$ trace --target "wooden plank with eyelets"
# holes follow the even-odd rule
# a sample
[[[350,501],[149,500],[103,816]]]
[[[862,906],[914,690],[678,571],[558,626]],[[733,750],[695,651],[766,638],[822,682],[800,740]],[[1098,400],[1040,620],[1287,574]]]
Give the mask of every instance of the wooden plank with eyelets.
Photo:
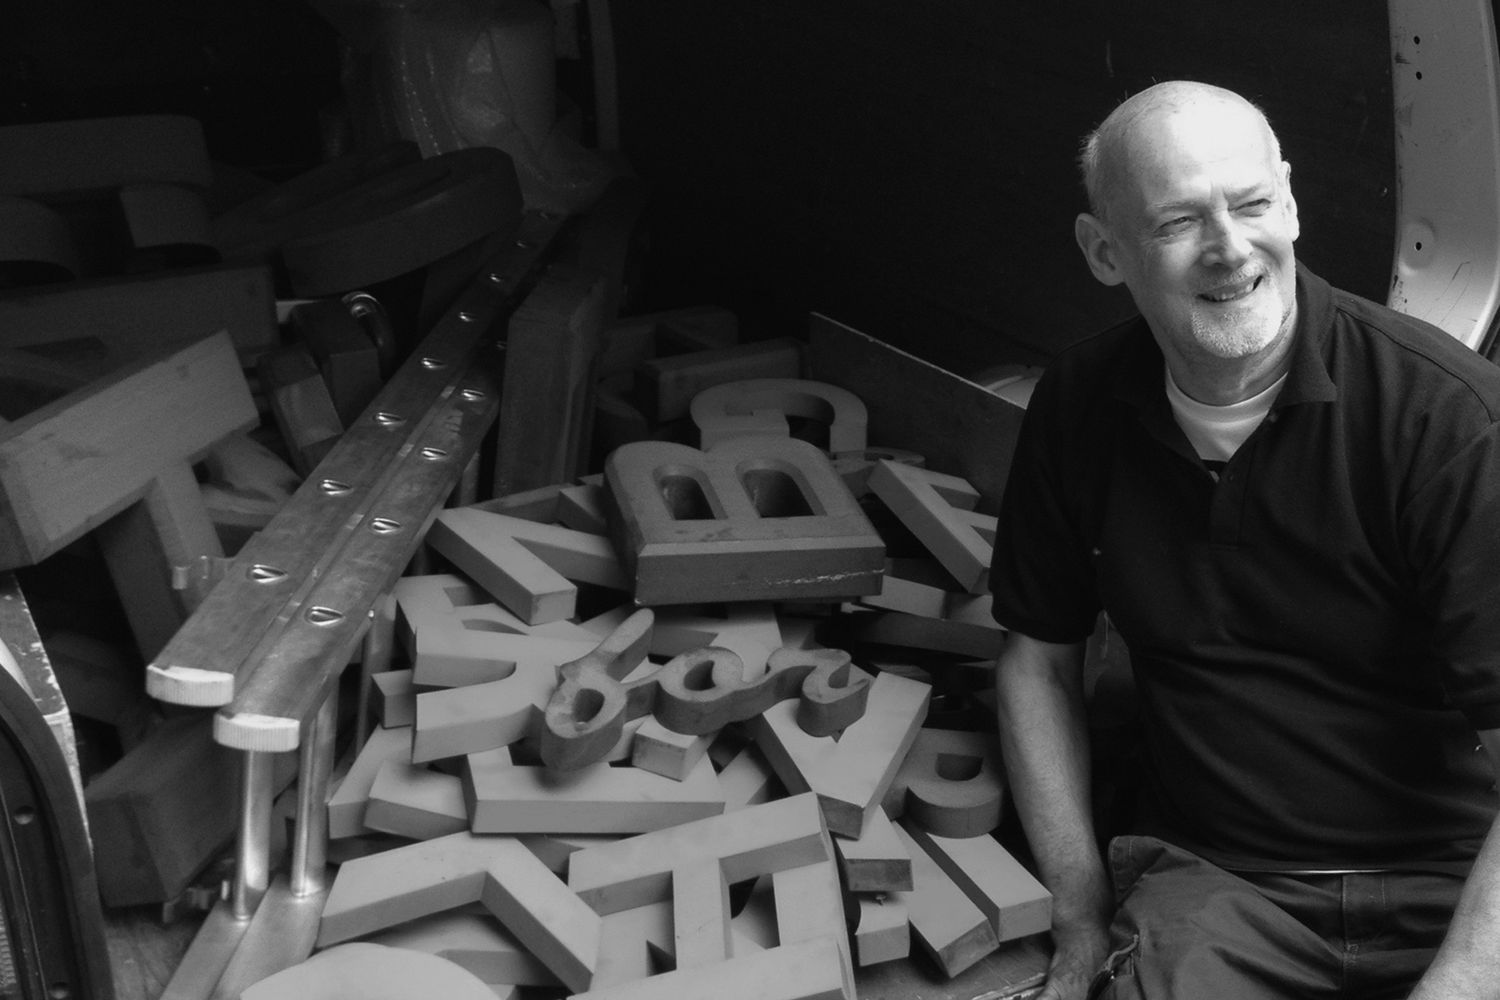
[[[154,697],[173,704],[210,707],[226,706],[234,696],[237,681],[270,653],[290,625],[304,617],[310,594],[323,579],[340,574],[346,545],[377,512],[375,506],[404,471],[400,459],[430,432],[446,401],[466,387],[472,362],[493,341],[504,337],[505,321],[539,273],[565,224],[561,218],[528,212],[518,229],[515,241],[497,253],[431,331],[272,521],[242,548],[219,583],[147,667],[147,691]]]
[[[216,742],[241,750],[276,752],[298,748],[302,725],[321,705],[347,664],[376,600],[390,591],[412,557],[428,527],[499,411],[498,381],[489,369],[496,366],[482,352],[393,464],[393,472],[384,489],[367,504],[356,528],[343,544],[334,567],[319,578],[300,605],[299,613],[284,625],[249,672],[238,678],[233,699],[216,714],[214,729]]]

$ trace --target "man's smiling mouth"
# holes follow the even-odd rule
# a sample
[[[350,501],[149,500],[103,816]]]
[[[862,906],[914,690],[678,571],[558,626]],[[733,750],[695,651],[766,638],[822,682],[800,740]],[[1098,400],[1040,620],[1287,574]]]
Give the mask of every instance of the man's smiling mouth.
[[[1248,296],[1258,288],[1264,276],[1257,276],[1249,280],[1219,287],[1211,291],[1199,293],[1199,297],[1211,303],[1220,304],[1231,302]]]

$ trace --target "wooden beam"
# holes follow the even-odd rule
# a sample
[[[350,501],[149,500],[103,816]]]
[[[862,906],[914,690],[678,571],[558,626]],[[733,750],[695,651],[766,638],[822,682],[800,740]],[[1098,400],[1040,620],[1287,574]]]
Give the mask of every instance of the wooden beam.
[[[0,537],[0,570],[37,563],[144,497],[163,469],[198,458],[221,437],[254,426],[259,419],[228,335],[220,333],[165,351],[46,405],[0,429]]]
[[[280,343],[275,311],[275,294],[268,266],[218,265],[199,268],[176,268],[150,274],[72,281],[60,286],[0,295],[0,346],[8,348],[40,347],[85,337],[98,341],[118,361],[133,361],[150,355],[182,339],[191,339],[227,329],[243,367],[253,367],[255,360]]]
[[[331,392],[309,350],[301,344],[289,344],[266,352],[259,357],[257,370],[269,410],[296,471],[305,478],[311,474],[338,442],[347,425],[336,406]]]
[[[85,790],[88,820],[95,847],[95,863],[102,901],[113,907],[160,903],[176,897],[231,842],[235,829],[238,762],[232,753],[212,742],[211,718],[200,712],[169,718],[115,764],[92,779]],[[295,760],[288,755],[273,762],[272,787],[279,792],[296,774]]]
[[[542,276],[533,292],[511,318],[496,449],[493,493],[498,496],[569,481],[586,472],[591,438],[593,378],[606,327],[613,317],[607,313],[606,283],[595,273],[556,266]]]
[[[886,447],[903,449],[925,456],[928,466],[966,478],[978,488],[982,499],[977,509],[992,513],[998,508],[1025,409],[989,392],[981,386],[816,312],[810,319],[808,363],[810,377],[832,382],[856,394],[867,405],[870,439]]]
[[[140,499],[100,526],[95,535],[141,654],[149,660],[166,644],[188,615],[202,600],[212,582],[199,570],[213,565],[224,553],[190,464],[184,459],[160,468]]]

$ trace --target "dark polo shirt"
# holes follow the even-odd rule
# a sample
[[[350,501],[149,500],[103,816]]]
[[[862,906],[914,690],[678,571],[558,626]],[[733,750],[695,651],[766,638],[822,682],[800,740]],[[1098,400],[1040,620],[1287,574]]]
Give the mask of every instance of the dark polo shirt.
[[[1475,729],[1500,727],[1500,370],[1434,327],[1337,290],[1299,267],[1299,317],[1288,377],[1268,416],[1215,478],[1194,454],[1164,395],[1164,358],[1139,317],[1069,349],[1050,365],[1029,406],[1001,511],[991,578],[997,621],[1044,642],[1077,642],[1088,636],[1102,607],[1129,647],[1141,698],[1146,764],[1141,832],[1155,833],[1227,865],[1245,867],[1411,865],[1472,859],[1497,807],[1487,756],[1476,751]]]

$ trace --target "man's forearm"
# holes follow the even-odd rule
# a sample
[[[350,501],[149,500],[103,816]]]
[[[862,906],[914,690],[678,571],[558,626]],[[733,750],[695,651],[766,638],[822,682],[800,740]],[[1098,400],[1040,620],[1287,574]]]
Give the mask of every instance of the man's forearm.
[[[1428,971],[1408,1000],[1495,1000],[1500,997],[1500,980],[1496,971],[1500,966],[1500,818],[1492,826],[1468,879],[1443,944]],[[1479,733],[1496,771],[1500,775],[1500,731],[1492,730]]]
[[[1482,998],[1500,998],[1500,979],[1496,976],[1500,965],[1500,841],[1496,830],[1492,828],[1485,847],[1471,873],[1441,949],[1409,1000],[1475,1000]]]
[[[1082,649],[1040,643],[1013,634],[998,665],[996,682],[1000,738],[1013,802],[1019,813],[1042,878],[1053,895],[1058,924],[1105,926],[1112,908],[1111,894],[1096,842],[1090,803],[1089,747],[1082,689]]]

